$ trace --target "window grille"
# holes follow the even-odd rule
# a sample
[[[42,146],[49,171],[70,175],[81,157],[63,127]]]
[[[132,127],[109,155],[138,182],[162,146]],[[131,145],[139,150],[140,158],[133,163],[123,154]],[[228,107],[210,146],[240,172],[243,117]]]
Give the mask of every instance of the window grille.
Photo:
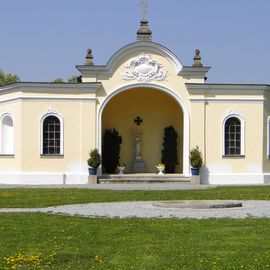
[[[225,121],[225,155],[240,155],[241,153],[241,124],[239,119],[235,117],[231,117]]]
[[[58,155],[60,154],[61,142],[61,131],[60,122],[58,118],[54,116],[47,116],[43,122],[43,154],[48,155]]]

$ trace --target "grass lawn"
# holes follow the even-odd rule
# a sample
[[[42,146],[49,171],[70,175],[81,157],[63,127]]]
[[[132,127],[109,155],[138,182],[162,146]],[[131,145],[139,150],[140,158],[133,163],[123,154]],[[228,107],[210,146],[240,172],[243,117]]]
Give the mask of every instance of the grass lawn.
[[[0,189],[0,208],[11,207],[43,207],[55,205],[83,203],[100,202],[125,201],[131,201],[138,200],[136,201],[159,200],[182,200],[189,199],[193,200],[208,199],[229,199],[266,200],[270,200],[270,186],[248,186],[244,187],[219,187],[214,189],[202,190],[191,190],[169,191],[124,191],[102,190],[78,189],[17,189]]]
[[[169,219],[121,219],[87,218],[51,215],[35,213],[31,214],[16,213],[12,214],[0,214],[0,270],[15,269],[26,270],[37,269],[71,269],[78,270],[83,269],[118,270],[122,269],[149,270],[153,269],[162,270],[180,269],[185,270],[229,270],[233,269],[264,270],[270,269],[270,219],[259,219],[247,218],[243,220],[223,219],[196,220],[188,219],[183,220]],[[123,191],[76,189],[0,189],[0,208],[9,207],[42,207],[54,205],[97,202],[147,200],[194,199],[243,199],[270,200],[270,186],[258,186],[256,187],[221,187],[214,189],[191,191]]]
[[[213,219],[207,220],[141,219],[109,219],[95,218],[97,219],[37,214],[0,214],[0,258],[5,258],[0,263],[0,269],[12,269],[3,267],[9,266],[13,269],[98,269],[102,270],[113,269],[148,269],[166,270],[175,269],[187,270],[232,269],[248,269],[252,270],[263,269],[270,269],[270,219],[256,219],[232,220],[228,219],[218,220]],[[24,264],[25,268],[17,267]]]

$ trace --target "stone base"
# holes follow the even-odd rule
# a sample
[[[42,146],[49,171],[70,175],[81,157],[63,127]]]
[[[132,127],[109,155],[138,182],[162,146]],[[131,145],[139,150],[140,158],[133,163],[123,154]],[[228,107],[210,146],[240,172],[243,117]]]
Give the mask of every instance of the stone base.
[[[88,178],[88,184],[97,184],[97,175],[89,175]]]
[[[191,184],[194,185],[200,185],[200,175],[192,175],[191,178]]]
[[[139,158],[141,159],[135,159],[133,163],[133,167],[132,169],[133,173],[144,173],[145,171],[145,165],[143,159]]]

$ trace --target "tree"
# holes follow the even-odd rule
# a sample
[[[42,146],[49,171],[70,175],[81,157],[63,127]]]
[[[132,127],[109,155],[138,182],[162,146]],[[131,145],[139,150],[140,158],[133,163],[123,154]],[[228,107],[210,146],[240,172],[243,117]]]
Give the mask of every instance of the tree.
[[[77,83],[82,81],[79,81],[77,76],[75,75],[73,75],[69,77],[67,82],[70,83]],[[65,82],[63,78],[56,78],[56,79],[51,82],[53,83],[63,83]]]
[[[162,157],[161,161],[165,166],[165,172],[168,173],[173,173],[175,172],[175,168],[178,163],[177,143],[177,139],[178,135],[173,126],[169,126],[164,129],[164,140],[163,144]]]
[[[72,76],[68,78],[68,82],[71,83],[77,83],[78,82],[77,77],[76,75],[72,75]]]
[[[63,78],[58,78],[54,80],[53,79],[52,83],[64,83],[64,82]]]
[[[0,86],[2,86],[15,83],[20,81],[19,77],[17,75],[8,73],[9,74],[5,74],[0,68]]]

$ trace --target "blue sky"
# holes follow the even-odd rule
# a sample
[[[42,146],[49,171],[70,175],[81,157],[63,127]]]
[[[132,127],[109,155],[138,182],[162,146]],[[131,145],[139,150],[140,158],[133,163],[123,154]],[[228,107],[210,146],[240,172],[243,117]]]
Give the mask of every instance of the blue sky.
[[[93,48],[95,64],[105,64],[114,52],[123,46],[136,40],[136,32],[139,26],[140,16],[139,0],[13,0],[1,0],[0,19],[1,30],[0,47],[0,68],[7,72],[18,74],[22,81],[49,81],[61,77],[65,79],[72,75],[79,75],[74,65],[84,63],[87,48]],[[194,52],[197,47],[201,50],[202,59],[204,64],[213,68],[208,74],[208,82],[217,83],[270,83],[270,14],[270,0],[265,0],[149,0],[148,18],[153,35],[153,40],[167,47],[175,53],[183,65],[192,65]]]

